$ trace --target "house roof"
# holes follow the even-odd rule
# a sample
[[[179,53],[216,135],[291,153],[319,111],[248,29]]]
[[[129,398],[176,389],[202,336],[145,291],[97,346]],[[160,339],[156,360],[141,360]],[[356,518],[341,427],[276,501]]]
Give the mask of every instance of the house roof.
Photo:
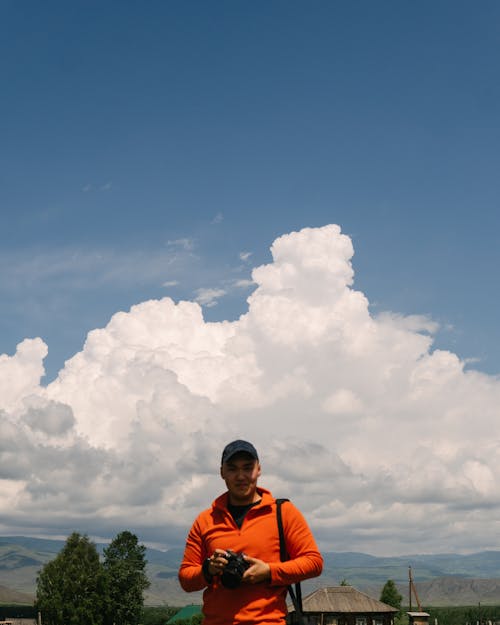
[[[202,608],[200,605],[196,605],[190,604],[192,605],[187,605],[183,607],[173,616],[167,621],[167,625],[168,624],[174,623],[181,620],[189,619],[194,616],[202,613]]]
[[[321,588],[303,598],[303,612],[351,613],[398,613],[397,609],[382,602],[372,598],[351,586],[341,586],[337,587],[331,587]]]

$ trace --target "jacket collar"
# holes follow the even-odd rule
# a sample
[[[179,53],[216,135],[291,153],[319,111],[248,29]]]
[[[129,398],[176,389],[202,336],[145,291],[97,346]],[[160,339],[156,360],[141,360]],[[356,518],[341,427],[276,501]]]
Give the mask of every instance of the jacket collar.
[[[273,504],[275,500],[270,491],[266,489],[259,486],[257,487],[257,491],[261,497],[261,501],[252,508],[255,509],[259,509],[263,507],[270,506]],[[228,502],[228,493],[227,491],[221,495],[214,500],[212,504],[212,508],[227,510]]]

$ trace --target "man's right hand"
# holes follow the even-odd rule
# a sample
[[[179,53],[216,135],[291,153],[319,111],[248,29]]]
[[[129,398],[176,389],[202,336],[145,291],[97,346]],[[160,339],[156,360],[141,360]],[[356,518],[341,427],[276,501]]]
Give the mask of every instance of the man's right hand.
[[[216,549],[209,559],[208,572],[213,576],[221,574],[228,562],[226,555],[226,551],[221,549]]]

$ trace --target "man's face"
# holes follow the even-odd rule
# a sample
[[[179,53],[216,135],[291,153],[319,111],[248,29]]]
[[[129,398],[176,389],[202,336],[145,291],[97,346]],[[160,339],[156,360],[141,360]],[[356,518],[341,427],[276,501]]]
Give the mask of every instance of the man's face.
[[[235,505],[245,505],[257,501],[259,497],[256,491],[257,484],[257,480],[261,473],[260,464],[248,454],[243,452],[236,454],[221,466],[221,475],[225,482],[229,493],[229,502]]]

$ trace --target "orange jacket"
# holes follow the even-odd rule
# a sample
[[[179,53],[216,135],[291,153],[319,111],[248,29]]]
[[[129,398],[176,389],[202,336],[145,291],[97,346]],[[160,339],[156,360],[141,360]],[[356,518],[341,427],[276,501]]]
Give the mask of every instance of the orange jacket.
[[[245,516],[241,529],[238,528],[227,508],[228,493],[224,493],[214,501],[211,508],[202,512],[196,519],[188,535],[183,559],[179,572],[179,580],[183,589],[189,592],[205,589],[203,596],[204,625],[224,625],[277,623],[282,622],[286,614],[286,586],[321,574],[323,560],[308,525],[299,510],[290,502],[285,502],[282,507],[282,514],[286,546],[291,559],[281,563],[275,499],[268,490],[258,487],[261,502],[250,509]],[[271,581],[256,584],[242,583],[237,589],[226,589],[217,575],[209,585],[202,571],[202,565],[205,559],[211,556],[216,548],[238,552],[263,560],[270,565]]]

